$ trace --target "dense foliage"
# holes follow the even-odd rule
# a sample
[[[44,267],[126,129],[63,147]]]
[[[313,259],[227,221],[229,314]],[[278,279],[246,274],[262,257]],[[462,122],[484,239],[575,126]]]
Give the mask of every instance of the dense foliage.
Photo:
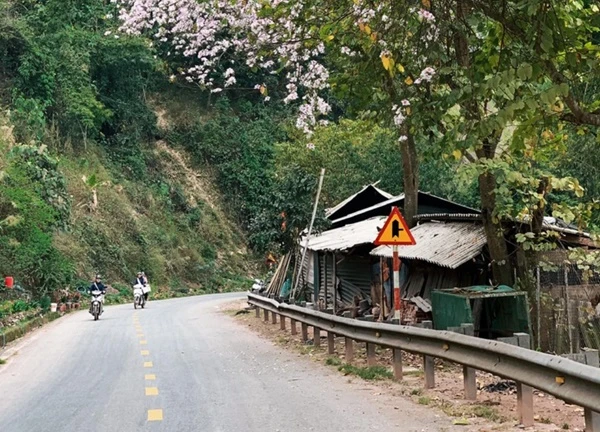
[[[80,283],[96,270],[124,282],[139,268],[183,294],[191,284],[204,290],[216,290],[247,269],[246,243],[259,252],[290,249],[310,219],[320,168],[327,169],[317,228],[324,228],[323,211],[368,184],[380,180],[379,187],[391,193],[405,192],[408,220],[416,207],[417,188],[469,205],[483,207],[490,250],[499,281],[511,276],[507,247],[499,229],[501,221],[517,217],[530,221],[532,234],[539,235],[536,222],[547,213],[581,225],[600,223],[600,214],[593,204],[600,192],[595,181],[599,119],[599,9],[592,1],[511,1],[501,2],[440,0],[368,3],[363,1],[278,1],[213,2],[152,0],[45,0],[11,0],[0,5],[0,102],[9,109],[11,138],[2,138],[2,178],[0,184],[0,235],[5,246],[0,251],[0,272],[13,273],[36,294]]]
[[[341,113],[363,117],[392,129],[399,140],[402,156],[406,215],[410,222],[416,210],[420,155],[438,158],[451,155],[467,167],[463,174],[468,184],[477,179],[485,227],[496,282],[512,283],[513,273],[501,221],[516,218],[530,221],[532,235],[539,235],[543,214],[549,212],[570,222],[582,223],[592,209],[581,201],[583,190],[575,177],[559,177],[558,158],[548,159],[570,145],[568,132],[573,127],[583,134],[596,132],[600,124],[598,91],[600,23],[599,6],[592,1],[501,1],[409,0],[402,2],[333,1],[302,0],[295,2],[270,1],[214,2],[181,1],[177,7],[164,0],[120,0],[121,30],[129,34],[157,37],[168,58],[189,58],[191,63],[180,75],[216,94],[236,85],[236,71],[252,67],[265,73],[279,75],[286,86],[285,102],[299,101],[296,125],[309,136],[328,121],[337,120]],[[264,84],[256,83],[257,90],[268,100]],[[574,212],[572,199],[580,200]]]

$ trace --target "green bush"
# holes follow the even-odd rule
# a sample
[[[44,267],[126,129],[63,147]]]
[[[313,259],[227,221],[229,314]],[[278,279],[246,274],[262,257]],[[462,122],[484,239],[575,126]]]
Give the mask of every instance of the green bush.
[[[51,298],[47,295],[45,295],[41,297],[39,304],[40,308],[44,311],[46,311],[50,310],[51,302]]]
[[[29,303],[23,300],[17,300],[13,303],[12,308],[12,313],[15,313],[24,312],[30,309],[30,307],[31,307]]]

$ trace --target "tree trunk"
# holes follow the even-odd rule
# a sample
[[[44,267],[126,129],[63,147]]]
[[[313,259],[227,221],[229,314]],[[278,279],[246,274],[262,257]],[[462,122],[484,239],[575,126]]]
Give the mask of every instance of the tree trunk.
[[[510,259],[503,229],[500,222],[494,220],[493,215],[496,202],[495,192],[494,192],[496,180],[494,175],[489,171],[480,175],[479,182],[484,229],[486,234],[488,247],[492,264],[493,283],[498,284],[513,285],[513,268]]]
[[[546,176],[540,180],[538,187],[537,192],[540,196],[540,200],[537,204],[537,208],[533,209],[531,221],[532,232],[538,235],[542,232],[543,225],[545,212],[545,198],[548,188],[549,184],[549,180]]]
[[[415,226],[414,216],[418,214],[418,195],[419,181],[418,162],[416,146],[412,134],[406,133],[407,140],[400,142],[403,167],[404,191],[405,196],[404,203],[404,216],[409,227]]]

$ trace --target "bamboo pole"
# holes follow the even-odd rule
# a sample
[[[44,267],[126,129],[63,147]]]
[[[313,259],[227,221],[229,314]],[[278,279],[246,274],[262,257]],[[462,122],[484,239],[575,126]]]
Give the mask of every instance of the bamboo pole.
[[[303,267],[307,249],[308,249],[308,244],[311,234],[318,207],[318,204],[322,187],[325,171],[324,167],[321,170],[318,187],[316,198],[314,204],[313,211],[309,228],[305,241],[305,244],[302,253],[302,257],[300,263],[299,270],[301,273]],[[295,282],[291,297],[291,302],[294,302],[298,284],[299,276]]]
[[[575,353],[574,352],[572,333],[573,333],[572,325],[571,308],[570,296],[569,292],[568,269],[566,265],[564,268],[564,275],[565,291],[566,303],[567,323],[569,343],[569,349],[571,354]]]

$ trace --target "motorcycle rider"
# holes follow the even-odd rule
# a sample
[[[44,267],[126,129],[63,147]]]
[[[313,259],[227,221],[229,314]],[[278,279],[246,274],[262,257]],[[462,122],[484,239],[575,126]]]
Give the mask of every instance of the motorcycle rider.
[[[133,282],[134,287],[138,285],[142,288],[143,293],[145,302],[146,301],[148,301],[149,290],[148,281],[144,273],[144,272],[139,271],[137,274],[136,280]]]
[[[103,304],[104,296],[106,292],[106,288],[102,281],[100,274],[96,274],[95,279],[92,283],[88,290],[91,294],[92,291],[99,291],[103,294],[100,298],[101,309],[100,314],[104,313],[103,312]],[[90,314],[91,312],[91,302],[90,304]]]

